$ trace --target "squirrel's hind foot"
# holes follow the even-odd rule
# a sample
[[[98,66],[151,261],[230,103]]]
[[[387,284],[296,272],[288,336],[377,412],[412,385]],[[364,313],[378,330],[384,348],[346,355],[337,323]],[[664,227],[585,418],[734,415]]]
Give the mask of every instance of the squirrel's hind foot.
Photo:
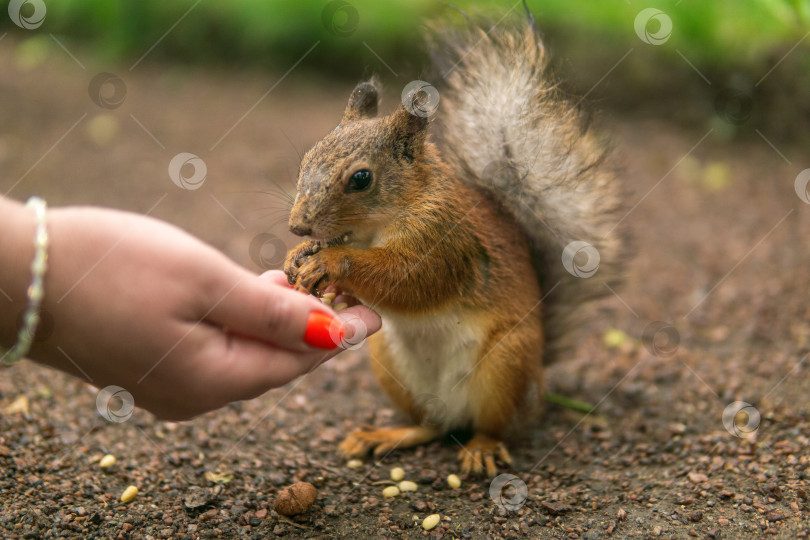
[[[406,448],[426,443],[436,438],[441,434],[437,431],[423,426],[410,426],[406,427],[371,429],[358,429],[349,434],[339,446],[339,450],[345,457],[363,457],[373,450],[374,456],[380,456],[398,448]]]
[[[458,453],[462,474],[472,474],[480,477],[486,469],[486,476],[491,478],[497,476],[498,470],[495,461],[496,456],[503,462],[508,465],[512,464],[512,459],[505,445],[502,441],[494,439],[486,435],[478,433],[471,438]]]

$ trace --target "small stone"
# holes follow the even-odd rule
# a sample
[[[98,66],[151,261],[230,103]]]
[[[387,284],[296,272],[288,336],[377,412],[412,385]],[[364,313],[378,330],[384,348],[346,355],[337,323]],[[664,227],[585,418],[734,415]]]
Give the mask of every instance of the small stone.
[[[257,510],[254,514],[256,518],[260,519],[264,519],[267,515],[268,511],[266,508],[264,508]]]
[[[616,517],[619,521],[625,520],[627,516],[627,512],[623,509],[620,508],[617,512]]]
[[[440,514],[432,514],[424,519],[422,523],[423,529],[427,531],[431,530],[439,524],[440,520]]]
[[[725,526],[729,525],[730,521],[727,519],[722,517],[717,519],[717,524],[721,526]]]
[[[697,484],[707,482],[708,478],[706,474],[694,472],[690,472],[688,475],[689,480],[693,483]]]
[[[131,485],[125,489],[120,498],[122,503],[126,503],[134,499],[138,492],[138,487]]]

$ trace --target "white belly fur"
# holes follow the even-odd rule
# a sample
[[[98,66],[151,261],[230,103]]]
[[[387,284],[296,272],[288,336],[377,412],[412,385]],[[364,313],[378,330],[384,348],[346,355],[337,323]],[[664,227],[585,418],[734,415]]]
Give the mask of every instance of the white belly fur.
[[[407,316],[381,311],[384,323],[381,332],[389,345],[397,378],[411,393],[414,398],[430,399],[434,396],[438,397],[444,405],[443,410],[438,411],[432,420],[446,430],[467,426],[473,418],[469,403],[469,387],[472,371],[478,359],[485,331],[483,317],[452,312],[419,316]]]

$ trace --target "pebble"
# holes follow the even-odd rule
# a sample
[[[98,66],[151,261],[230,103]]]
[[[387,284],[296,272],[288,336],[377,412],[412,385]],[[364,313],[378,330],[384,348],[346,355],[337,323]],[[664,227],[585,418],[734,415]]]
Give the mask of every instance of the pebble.
[[[363,461],[358,459],[350,459],[346,464],[347,467],[351,469],[357,469],[362,467],[363,465]]]
[[[410,492],[417,491],[418,487],[416,483],[408,480],[404,480],[398,483],[398,487],[401,492]]]
[[[126,503],[134,499],[138,492],[138,488],[136,486],[130,485],[124,491],[121,496],[121,502]]]
[[[459,488],[461,486],[461,482],[460,478],[456,475],[454,474],[450,474],[447,478],[447,483],[450,488],[455,489]]]
[[[436,527],[439,523],[440,519],[440,514],[432,514],[424,519],[422,523],[423,529],[427,531],[431,530]]]
[[[400,493],[400,489],[396,486],[388,486],[382,490],[382,493],[385,498],[390,498],[398,496]]]
[[[390,474],[390,478],[396,482],[399,482],[403,480],[405,476],[405,472],[403,468],[399,467],[391,468]]]
[[[107,454],[103,456],[99,462],[99,467],[103,469],[109,468],[116,463],[116,458],[111,454]]]

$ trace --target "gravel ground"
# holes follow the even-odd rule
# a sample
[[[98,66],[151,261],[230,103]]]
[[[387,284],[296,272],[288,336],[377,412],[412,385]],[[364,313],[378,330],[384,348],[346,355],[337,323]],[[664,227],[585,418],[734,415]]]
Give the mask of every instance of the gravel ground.
[[[611,135],[626,165],[629,216],[636,252],[623,288],[598,305],[571,358],[549,370],[549,392],[597,405],[591,415],[554,405],[513,433],[511,487],[491,492],[491,482],[466,477],[459,489],[449,489],[444,478],[457,470],[455,436],[352,468],[334,450],[344,434],[362,424],[386,426],[399,420],[369,373],[365,349],[349,351],[298,382],[185,423],[162,423],[138,408],[124,423],[108,422],[97,413],[95,387],[24,361],[0,375],[0,535],[12,538],[77,538],[352,537],[518,538],[687,537],[735,538],[766,534],[784,538],[807,537],[810,416],[807,356],[810,327],[807,304],[810,207],[795,196],[794,179],[807,165],[806,150],[781,144],[775,149],[754,131],[741,142],[724,140],[716,117],[707,114],[706,123],[687,131],[652,119],[603,116],[599,126]],[[293,73],[240,122],[236,122],[279,78],[259,73],[215,73],[151,65],[119,69],[127,93],[121,107],[105,110],[88,98],[88,83],[96,73],[112,69],[83,59],[83,70],[56,46],[34,58],[9,37],[0,44],[0,189],[18,199],[40,193],[53,205],[91,203],[146,212],[184,227],[250,267],[279,265],[279,254],[256,250],[255,237],[270,232],[291,248],[295,241],[284,232],[285,206],[277,188],[290,189],[299,153],[338,120],[351,85],[326,82]],[[205,160],[209,174],[201,190],[181,191],[167,178],[168,161],[179,152],[194,152]],[[319,498],[307,514],[285,519],[272,509],[277,492],[301,479],[317,486]],[[386,500],[382,494],[392,467],[401,466],[419,490]],[[729,406],[750,413],[743,427],[722,420]],[[420,523],[429,514],[440,514],[441,525],[426,533]],[[132,501],[122,504],[119,497],[130,484],[140,490]],[[108,452],[118,461],[104,470],[98,462]]]

